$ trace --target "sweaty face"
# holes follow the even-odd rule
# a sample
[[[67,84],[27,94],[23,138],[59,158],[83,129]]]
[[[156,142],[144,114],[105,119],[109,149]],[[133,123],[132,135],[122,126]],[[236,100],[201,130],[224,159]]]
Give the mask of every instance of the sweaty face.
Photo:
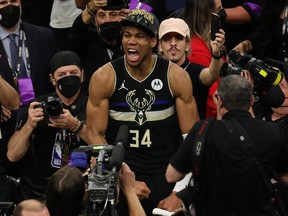
[[[163,57],[170,60],[175,63],[177,63],[182,60],[183,61],[185,60],[186,54],[185,54],[188,50],[189,52],[189,45],[186,41],[186,38],[179,34],[180,33],[171,32],[166,34],[161,38],[161,40],[159,44],[159,50],[162,54],[163,52]]]
[[[123,48],[126,58],[126,62],[131,66],[137,66],[143,62],[146,58],[147,56],[152,54],[152,50],[155,46],[157,42],[157,40],[155,37],[153,38],[147,33],[140,28],[131,26],[126,26],[124,29],[123,33],[122,44]]]

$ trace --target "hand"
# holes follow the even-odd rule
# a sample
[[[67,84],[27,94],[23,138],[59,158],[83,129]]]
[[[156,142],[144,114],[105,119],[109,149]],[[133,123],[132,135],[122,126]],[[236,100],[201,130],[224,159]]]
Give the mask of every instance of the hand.
[[[136,181],[135,188],[136,193],[139,199],[143,199],[148,198],[150,193],[151,193],[150,189],[148,188],[145,182],[140,181]]]
[[[242,55],[244,55],[246,53],[246,49],[244,43],[240,42],[242,43],[240,43],[233,48],[233,50],[237,51],[238,52]]]
[[[69,110],[65,109],[63,109],[63,113],[61,114],[59,118],[49,118],[50,124],[48,124],[49,126],[59,128],[66,129],[70,129],[74,127],[77,123],[78,120],[71,114]]]
[[[28,117],[27,124],[32,128],[36,128],[38,123],[44,119],[44,112],[43,108],[39,107],[40,103],[35,101],[35,102],[30,103],[28,111]]]
[[[224,47],[225,39],[225,33],[223,29],[220,29],[218,33],[216,33],[216,37],[214,41],[210,41],[210,46],[211,44],[212,51],[214,55],[220,55],[221,53],[222,48]]]
[[[182,206],[182,200],[180,199],[176,196],[176,192],[173,191],[169,196],[164,199],[160,201],[157,207],[168,211],[173,212],[181,208]]]
[[[240,75],[248,80],[252,87],[253,90],[254,88],[254,81],[253,76],[249,71],[245,70],[242,70]]]
[[[1,106],[2,108],[1,118],[1,122],[8,121],[11,117],[11,113],[12,115],[11,111],[3,106]]]
[[[96,10],[102,7],[108,6],[107,5],[108,0],[91,0],[89,4],[90,4],[90,8],[93,10]]]
[[[135,178],[135,174],[131,170],[127,164],[123,162],[121,170],[119,172],[119,177],[118,175],[120,182],[120,186],[123,192],[125,193],[129,190],[134,190],[135,188],[136,181]]]

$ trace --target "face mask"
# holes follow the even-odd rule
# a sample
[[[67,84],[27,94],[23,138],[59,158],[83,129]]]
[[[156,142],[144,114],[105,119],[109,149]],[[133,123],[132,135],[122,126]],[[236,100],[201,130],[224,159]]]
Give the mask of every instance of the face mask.
[[[9,5],[1,9],[0,10],[0,24],[4,27],[9,28],[15,26],[18,22],[20,18],[20,7],[12,5]]]
[[[272,107],[275,108],[281,107],[285,100],[285,96],[279,85],[275,86],[273,86],[269,88],[266,92],[265,96],[262,98],[263,102]]]
[[[57,83],[57,86],[61,94],[66,97],[69,98],[73,97],[79,90],[81,86],[81,80],[79,76],[66,76],[66,77],[59,79]]]
[[[110,41],[117,38],[120,34],[122,29],[120,22],[107,22],[102,24],[98,27],[100,36],[106,40]]]

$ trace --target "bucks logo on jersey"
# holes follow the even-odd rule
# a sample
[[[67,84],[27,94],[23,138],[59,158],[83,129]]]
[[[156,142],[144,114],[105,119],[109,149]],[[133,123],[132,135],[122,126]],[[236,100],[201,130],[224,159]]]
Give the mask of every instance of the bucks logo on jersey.
[[[155,94],[150,90],[145,89],[145,93],[149,96],[146,98],[133,98],[133,97],[135,94],[136,90],[129,91],[126,96],[126,101],[129,105],[131,110],[132,111],[136,112],[135,121],[140,125],[142,125],[147,121],[146,112],[150,110],[152,105],[155,101]]]

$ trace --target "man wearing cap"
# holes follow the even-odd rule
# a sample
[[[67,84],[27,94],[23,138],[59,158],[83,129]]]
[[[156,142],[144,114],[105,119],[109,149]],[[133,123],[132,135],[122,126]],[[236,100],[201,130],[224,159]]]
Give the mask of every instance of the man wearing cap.
[[[123,124],[129,125],[130,130],[128,142],[124,144],[125,150],[125,156],[124,160],[135,174],[137,182],[135,188],[147,215],[152,215],[153,208],[157,207],[159,201],[168,196],[172,191],[174,184],[168,184],[165,178],[165,172],[167,164],[177,149],[182,139],[181,133],[185,135],[199,118],[195,101],[192,93],[192,85],[188,74],[179,66],[152,53],[152,49],[156,46],[159,23],[154,15],[144,10],[134,9],[129,14],[121,23],[124,27],[123,32],[122,44],[125,56],[106,64],[95,72],[92,76],[89,87],[89,98],[87,104],[87,138],[90,143],[114,143],[119,127]],[[118,215],[128,215],[122,212]]]
[[[19,124],[17,130],[9,140],[7,156],[12,163],[25,157],[26,161],[21,177],[18,196],[15,202],[19,202],[25,199],[44,199],[47,181],[54,172],[64,165],[70,162],[70,154],[73,149],[84,144],[86,127],[84,122],[86,115],[86,107],[87,97],[80,94],[81,84],[83,81],[83,72],[80,60],[77,54],[69,51],[62,51],[53,56],[51,63],[51,70],[50,79],[55,88],[55,92],[41,96],[27,106],[26,112],[21,115]],[[54,101],[56,105],[55,107],[48,102]],[[49,105],[51,106],[50,112],[48,112]],[[51,110],[56,112],[51,115]]]
[[[175,63],[180,66],[188,72],[193,84],[193,92],[195,99],[197,103],[198,111],[200,119],[206,118],[205,117],[206,110],[205,110],[208,94],[209,87],[219,78],[220,74],[220,70],[223,63],[222,58],[212,58],[209,68],[193,63],[189,62],[187,55],[190,50],[190,32],[189,28],[187,24],[183,19],[177,18],[170,18],[161,22],[159,29],[159,51],[160,55],[169,60]],[[213,41],[211,41],[212,54],[215,56],[221,56],[221,49],[225,41],[224,31],[220,29],[220,33],[217,33],[217,38]]]
[[[128,7],[128,1],[126,0],[108,1],[112,4],[107,5],[108,0],[91,0],[86,6],[83,11],[75,20],[70,33],[70,37],[74,46],[74,50],[80,57],[83,64],[83,68],[85,72],[85,78],[82,89],[87,92],[90,79],[93,73],[100,67],[108,62],[117,58],[123,55],[123,52],[121,44],[121,36],[122,28],[120,21],[127,11],[126,7]]]
[[[184,20],[179,18],[169,18],[161,22],[159,29],[159,44],[158,46],[159,54],[165,58],[175,63],[180,66],[189,73],[193,86],[193,94],[195,98],[197,105],[199,115],[200,119],[205,118],[205,110],[209,87],[219,78],[220,74],[220,70],[223,63],[222,59],[212,59],[211,63],[209,68],[193,63],[189,62],[187,55],[190,50],[190,31],[188,26]],[[159,203],[158,207],[172,211],[176,210],[177,208],[181,207],[177,197],[175,196],[175,192],[182,188],[180,185],[183,183],[178,183],[173,192],[167,199],[163,200]],[[221,33],[217,33],[218,37],[214,40],[216,41],[211,41],[212,52],[216,55],[219,55],[222,46],[225,40],[224,33],[222,29]]]

